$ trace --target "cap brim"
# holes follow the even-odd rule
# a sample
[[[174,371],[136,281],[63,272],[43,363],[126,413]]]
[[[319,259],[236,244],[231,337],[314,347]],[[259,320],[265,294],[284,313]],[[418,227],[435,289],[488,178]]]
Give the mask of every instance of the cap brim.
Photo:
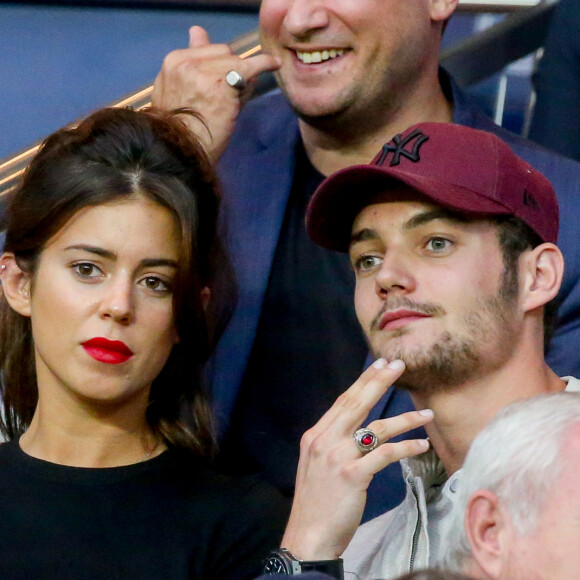
[[[401,184],[405,185],[415,190],[428,200],[445,207],[469,215],[497,215],[513,213],[510,209],[471,190],[427,177],[408,173],[395,168],[388,168],[369,165],[358,165],[343,170],[326,179],[316,191],[309,204],[306,215],[306,229],[311,239],[320,246],[342,252],[348,252],[354,220],[360,211],[370,203],[372,199],[381,193],[381,200],[388,200],[389,192],[395,194]]]

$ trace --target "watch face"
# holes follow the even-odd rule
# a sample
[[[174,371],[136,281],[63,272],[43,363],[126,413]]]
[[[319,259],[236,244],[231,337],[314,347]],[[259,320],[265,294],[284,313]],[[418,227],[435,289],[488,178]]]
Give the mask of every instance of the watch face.
[[[278,556],[272,554],[266,561],[263,572],[266,574],[283,574],[288,575],[288,570],[284,561]]]

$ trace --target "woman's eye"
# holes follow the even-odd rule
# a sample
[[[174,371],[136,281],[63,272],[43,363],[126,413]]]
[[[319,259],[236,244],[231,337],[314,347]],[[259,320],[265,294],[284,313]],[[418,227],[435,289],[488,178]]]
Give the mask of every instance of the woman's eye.
[[[445,238],[439,237],[435,237],[430,239],[427,243],[427,249],[438,252],[448,249],[452,243],[451,241]]]
[[[73,265],[73,270],[82,278],[94,278],[102,275],[101,271],[98,267],[93,264],[89,263],[78,263]]]
[[[142,285],[146,287],[147,289],[152,290],[156,292],[164,293],[169,292],[170,289],[168,284],[159,278],[154,276],[148,276],[142,280]]]

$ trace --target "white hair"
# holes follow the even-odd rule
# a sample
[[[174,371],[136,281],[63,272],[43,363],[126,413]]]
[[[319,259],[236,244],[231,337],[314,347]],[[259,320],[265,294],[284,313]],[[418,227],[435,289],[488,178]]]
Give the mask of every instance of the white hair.
[[[524,534],[534,530],[542,503],[555,484],[564,466],[564,461],[560,453],[568,431],[580,422],[580,393],[561,392],[556,394],[541,395],[513,403],[500,411],[494,419],[481,431],[472,444],[464,463],[458,487],[456,501],[448,520],[440,563],[441,568],[460,571],[464,569],[472,555],[464,524],[467,504],[474,491],[485,489],[495,493],[509,513],[518,532]]]

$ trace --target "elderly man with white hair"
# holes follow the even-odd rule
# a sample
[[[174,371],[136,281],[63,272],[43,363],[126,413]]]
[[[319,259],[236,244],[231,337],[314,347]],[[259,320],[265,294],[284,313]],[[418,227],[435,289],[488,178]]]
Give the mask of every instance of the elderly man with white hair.
[[[580,576],[580,424],[580,393],[561,392],[556,394],[538,396],[512,404],[504,409],[481,432],[473,442],[464,464],[446,539],[442,567],[461,571],[477,579],[504,580],[571,580]]]

